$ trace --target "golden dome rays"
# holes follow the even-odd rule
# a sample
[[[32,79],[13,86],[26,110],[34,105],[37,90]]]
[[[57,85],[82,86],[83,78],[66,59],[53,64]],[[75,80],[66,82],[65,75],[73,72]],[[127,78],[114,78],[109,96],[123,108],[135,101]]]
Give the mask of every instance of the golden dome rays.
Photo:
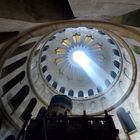
[[[55,59],[55,63],[58,65],[62,63],[63,63],[63,57],[60,57]]]
[[[83,37],[79,34],[77,33],[72,36],[72,40],[71,40],[67,38],[62,39],[62,40],[61,44],[65,47],[62,47],[62,46],[55,49],[55,54],[60,56],[57,56],[59,57],[55,59],[56,66],[57,65],[58,65],[64,62],[64,56],[66,53],[68,48],[70,48],[73,44],[74,42],[74,45],[79,43],[83,43],[83,47],[85,44],[89,44],[94,40],[92,36],[90,34],[88,37],[88,35],[84,37]]]
[[[90,44],[93,40],[93,37],[91,36],[86,36],[84,41],[86,44]]]
[[[76,34],[72,36],[73,42],[76,43],[80,43],[82,39],[81,40],[81,35],[76,33]],[[62,45],[68,48],[70,47],[72,43],[70,41],[68,38],[62,40]],[[85,36],[84,41],[85,44],[89,44],[95,39],[91,36]]]
[[[66,50],[66,49],[61,48],[57,48],[55,51],[56,54],[65,54]]]
[[[75,43],[79,43],[81,39],[81,38],[80,34],[74,34],[76,35],[72,35],[74,36],[72,37]]]
[[[62,40],[62,45],[64,45],[66,47],[70,47],[71,44],[69,40],[67,38]]]

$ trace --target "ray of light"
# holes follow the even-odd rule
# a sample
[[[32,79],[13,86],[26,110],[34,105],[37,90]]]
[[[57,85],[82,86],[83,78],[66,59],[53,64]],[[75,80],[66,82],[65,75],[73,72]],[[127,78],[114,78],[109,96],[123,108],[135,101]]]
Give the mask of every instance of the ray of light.
[[[82,51],[75,51],[73,54],[73,59],[85,72],[94,83],[97,87],[98,86],[102,87],[103,90],[105,87],[105,86],[104,82],[107,76],[108,76],[107,72],[106,72],[101,68],[93,61]]]

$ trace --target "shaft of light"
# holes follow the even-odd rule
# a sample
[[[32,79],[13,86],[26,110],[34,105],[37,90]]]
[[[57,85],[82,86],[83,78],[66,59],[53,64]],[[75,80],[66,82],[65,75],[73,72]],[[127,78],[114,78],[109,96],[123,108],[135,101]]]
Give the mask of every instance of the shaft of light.
[[[73,59],[79,66],[80,64],[80,66],[90,78],[92,80],[96,86],[98,86],[102,87],[103,90],[105,88],[104,81],[106,76],[108,76],[108,74],[94,62],[82,51],[75,51],[73,54]]]

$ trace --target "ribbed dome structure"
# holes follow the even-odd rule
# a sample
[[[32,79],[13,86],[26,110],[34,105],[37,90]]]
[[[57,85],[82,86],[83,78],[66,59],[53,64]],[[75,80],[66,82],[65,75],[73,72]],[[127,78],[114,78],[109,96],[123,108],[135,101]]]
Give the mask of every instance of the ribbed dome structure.
[[[30,113],[35,117],[42,106],[48,107],[51,100],[54,95],[65,95],[72,99],[73,107],[71,114],[82,114],[84,109],[87,114],[102,114],[104,110],[112,111],[121,104],[126,106],[130,103],[125,102],[125,99],[132,100],[128,97],[137,98],[137,84],[139,79],[139,65],[140,61],[138,56],[138,52],[134,46],[140,45],[140,33],[128,27],[120,26],[105,22],[82,20],[72,20],[74,21],[57,22],[49,24],[45,24],[31,29],[22,33],[17,37],[7,44],[6,44],[4,53],[1,57],[0,62],[1,77],[0,84],[1,104],[6,117],[17,130],[21,127]],[[77,51],[82,51],[89,59],[88,67],[82,67],[75,62],[72,55]],[[81,65],[85,63],[85,59],[81,60]],[[90,75],[86,70],[90,67]]]

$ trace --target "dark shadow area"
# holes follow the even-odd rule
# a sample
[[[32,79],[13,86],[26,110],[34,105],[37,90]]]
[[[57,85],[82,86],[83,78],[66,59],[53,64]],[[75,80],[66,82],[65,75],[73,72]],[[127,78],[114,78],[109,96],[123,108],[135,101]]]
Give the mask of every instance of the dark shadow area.
[[[60,0],[62,1],[54,0],[13,0],[15,1],[7,0],[1,0],[0,3],[0,18],[5,18],[21,20],[35,22],[41,22],[57,20],[61,20],[70,19],[74,18],[74,16],[70,6],[68,0]]]
[[[110,20],[115,23],[123,24],[137,27],[140,27],[140,9],[138,10],[136,10],[132,12],[130,12],[124,15],[115,17],[114,17]]]
[[[1,43],[5,42],[14,37],[18,35],[19,33],[19,31],[15,31],[13,32],[0,32],[0,43]]]

